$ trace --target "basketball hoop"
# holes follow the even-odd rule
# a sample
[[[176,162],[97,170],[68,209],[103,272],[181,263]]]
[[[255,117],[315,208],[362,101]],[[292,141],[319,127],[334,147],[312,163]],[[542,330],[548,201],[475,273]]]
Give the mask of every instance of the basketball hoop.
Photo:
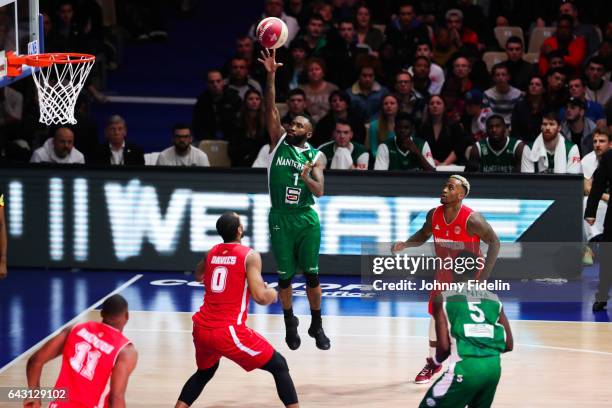
[[[38,90],[38,96],[40,108],[40,122],[47,125],[56,124],[77,124],[74,114],[77,98],[95,62],[95,56],[87,54],[73,53],[52,53],[17,56],[11,53],[7,55],[9,77],[20,75],[22,64],[37,68],[32,74],[33,78]]]

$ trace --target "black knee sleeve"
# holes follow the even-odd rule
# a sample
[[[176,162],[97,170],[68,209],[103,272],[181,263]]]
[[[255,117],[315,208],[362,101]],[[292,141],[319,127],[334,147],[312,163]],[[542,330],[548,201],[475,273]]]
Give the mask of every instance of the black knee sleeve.
[[[291,278],[287,279],[279,279],[278,284],[281,289],[285,289],[289,287],[290,287],[292,280]]]
[[[315,288],[319,286],[320,282],[318,274],[305,274],[306,283],[309,288]]]
[[[284,357],[279,353],[276,350],[269,362],[260,369],[270,372],[273,375],[279,397],[285,406],[297,403],[298,401],[296,390],[290,375],[287,363]]]
[[[201,393],[206,385],[214,375],[219,365],[219,361],[215,365],[207,369],[203,370],[198,369],[185,384],[178,399],[190,406],[191,406]]]

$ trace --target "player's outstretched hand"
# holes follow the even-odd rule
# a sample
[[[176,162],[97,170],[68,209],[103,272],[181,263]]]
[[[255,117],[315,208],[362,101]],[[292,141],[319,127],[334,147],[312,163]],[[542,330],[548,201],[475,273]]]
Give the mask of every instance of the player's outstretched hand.
[[[261,51],[261,58],[258,58],[258,61],[262,63],[268,73],[275,72],[280,67],[284,65],[281,63],[277,63],[275,59],[275,49],[265,49]]]
[[[391,252],[394,254],[401,251],[407,247],[405,243],[406,242],[399,241],[397,242],[396,242],[392,245]]]

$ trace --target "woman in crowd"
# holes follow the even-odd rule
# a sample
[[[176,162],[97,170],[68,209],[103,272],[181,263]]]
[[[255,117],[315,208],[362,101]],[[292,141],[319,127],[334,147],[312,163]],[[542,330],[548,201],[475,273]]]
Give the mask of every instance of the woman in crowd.
[[[541,77],[537,76],[533,76],[530,80],[526,96],[514,106],[511,119],[511,137],[522,140],[529,145],[534,141],[541,131],[542,116],[546,109],[543,95],[545,91],[544,83]]]
[[[371,17],[369,8],[365,5],[361,5],[357,8],[356,15],[356,21],[355,28],[357,36],[357,44],[361,47],[367,47],[373,55],[378,55],[378,51],[383,42],[383,33],[371,25]]]
[[[389,139],[395,139],[395,134],[394,129],[395,117],[399,108],[399,101],[395,95],[389,94],[382,99],[381,112],[378,119],[374,120],[370,123],[368,134],[368,147],[374,157],[376,156],[378,145]]]
[[[228,151],[233,167],[251,167],[260,149],[269,139],[266,129],[265,122],[265,114],[262,102],[262,96],[258,91],[251,89],[246,92],[242,107],[237,122],[231,131],[228,139],[229,143],[228,147]]]
[[[329,95],[339,87],[329,82],[325,81],[325,63],[321,58],[313,57],[306,62],[307,78],[307,82],[301,88],[305,91],[307,102],[307,108],[310,113],[312,118],[315,123],[328,113],[330,108],[329,103]]]
[[[445,165],[456,164],[459,158],[463,158],[463,153],[468,144],[465,139],[463,131],[458,123],[449,119],[446,114],[446,106],[444,100],[439,95],[432,95],[428,101],[424,122],[419,135],[423,139],[427,141],[431,149],[434,160],[436,166]]]

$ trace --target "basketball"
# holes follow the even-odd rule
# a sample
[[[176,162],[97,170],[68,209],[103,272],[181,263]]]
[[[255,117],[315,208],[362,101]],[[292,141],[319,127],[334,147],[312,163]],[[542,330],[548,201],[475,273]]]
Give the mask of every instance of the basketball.
[[[262,20],[258,25],[256,31],[257,38],[260,44],[265,48],[275,49],[283,46],[287,40],[288,36],[288,28],[284,22],[280,19],[275,17],[269,17]]]

